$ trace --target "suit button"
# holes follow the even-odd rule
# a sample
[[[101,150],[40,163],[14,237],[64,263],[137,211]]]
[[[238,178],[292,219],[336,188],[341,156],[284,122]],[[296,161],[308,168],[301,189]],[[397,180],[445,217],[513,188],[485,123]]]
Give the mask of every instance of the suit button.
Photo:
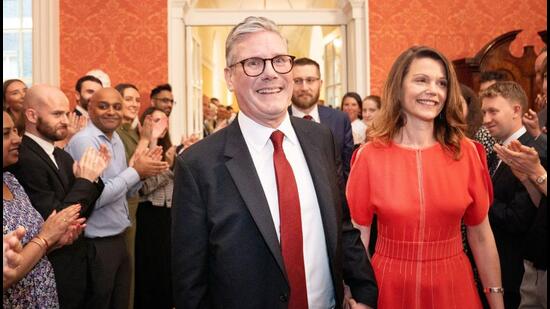
[[[288,295],[286,294],[281,294],[279,298],[280,301],[283,302],[287,302],[288,300]]]

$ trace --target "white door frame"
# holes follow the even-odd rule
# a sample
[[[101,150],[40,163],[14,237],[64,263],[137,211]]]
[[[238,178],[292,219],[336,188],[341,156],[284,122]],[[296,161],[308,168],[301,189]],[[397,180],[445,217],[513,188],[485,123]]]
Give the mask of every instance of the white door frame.
[[[343,35],[347,52],[347,57],[345,70],[348,91],[355,91],[364,96],[369,94],[370,90],[369,48],[368,1],[364,0],[340,0],[341,9],[306,9],[272,10],[239,10],[217,9],[193,9],[191,0],[168,0],[168,78],[174,89],[174,99],[179,103],[174,106],[172,114],[183,116],[183,121],[171,121],[170,129],[172,133],[173,143],[179,143],[180,136],[202,131],[202,106],[188,106],[197,102],[191,103],[192,93],[189,93],[187,86],[190,82],[186,70],[190,66],[186,62],[187,54],[191,49],[187,42],[192,40],[185,39],[191,26],[225,26],[237,24],[249,16],[264,16],[274,21],[279,25],[301,25],[305,26],[322,25],[345,25],[348,32]],[[199,113],[188,113],[194,109],[198,109]]]

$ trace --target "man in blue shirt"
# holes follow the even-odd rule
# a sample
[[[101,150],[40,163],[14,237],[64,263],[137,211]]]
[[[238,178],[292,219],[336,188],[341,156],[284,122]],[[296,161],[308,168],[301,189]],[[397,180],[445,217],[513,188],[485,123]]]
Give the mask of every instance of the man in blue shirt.
[[[105,188],[96,202],[94,211],[88,219],[84,234],[89,240],[96,255],[91,262],[92,293],[90,304],[92,308],[128,308],[130,281],[130,268],[128,250],[122,233],[131,225],[128,215],[127,196],[135,193],[141,186],[140,180],[159,173],[167,169],[169,164],[160,161],[157,148],[146,152],[137,152],[127,164],[123,143],[115,130],[121,124],[122,116],[122,96],[113,88],[103,88],[95,93],[89,103],[88,110],[91,122],[71,139],[65,150],[77,161],[88,147],[99,149],[101,144],[105,144],[111,155],[111,159],[108,166],[101,177],[105,184]]]

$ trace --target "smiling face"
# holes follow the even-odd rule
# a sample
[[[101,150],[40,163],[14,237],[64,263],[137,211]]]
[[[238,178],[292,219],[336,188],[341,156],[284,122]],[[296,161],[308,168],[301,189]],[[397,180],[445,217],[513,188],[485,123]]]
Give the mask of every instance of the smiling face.
[[[111,137],[113,133],[121,123],[122,119],[122,98],[117,90],[113,88],[103,88],[96,92],[91,99],[88,111],[90,115],[90,118],[94,125],[109,137]]]
[[[419,121],[426,122],[434,122],[434,119],[442,112],[447,96],[447,78],[444,66],[442,62],[429,58],[418,58],[413,60],[403,81],[401,104],[403,114],[405,115],[408,123]]]
[[[347,97],[343,100],[342,104],[342,108],[344,112],[348,114],[349,117],[352,122],[358,118],[361,111],[360,107],[356,100],[351,97]]]
[[[292,73],[284,74],[276,73],[271,63],[267,61],[264,72],[256,77],[246,76],[240,63],[225,69],[225,77],[229,90],[234,91],[241,111],[256,122],[262,125],[270,127],[277,127],[284,118],[292,95]],[[246,35],[237,42],[233,48],[232,54],[234,55],[233,59],[237,62],[251,57],[268,58],[287,54],[287,46],[285,42],[277,33],[268,31],[261,31],[252,33]]]
[[[494,138],[501,141],[505,140],[521,127],[521,112],[522,110],[520,104],[512,102],[501,96],[496,96],[494,97],[487,97],[482,99],[483,124]]]
[[[19,81],[15,81],[11,83],[6,89],[5,98],[7,104],[12,111],[17,112],[23,112],[23,104],[25,96],[27,90],[27,86],[23,83]]]
[[[13,121],[7,112],[3,112],[3,168],[16,163],[18,159],[19,155],[19,147],[21,140],[16,129]]]
[[[138,115],[141,100],[139,92],[133,87],[129,87],[123,90],[123,120],[126,122],[132,122]]]

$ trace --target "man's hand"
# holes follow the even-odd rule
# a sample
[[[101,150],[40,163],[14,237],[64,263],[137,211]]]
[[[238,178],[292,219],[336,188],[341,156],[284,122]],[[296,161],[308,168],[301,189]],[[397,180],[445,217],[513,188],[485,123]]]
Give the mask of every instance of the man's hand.
[[[110,155],[105,145],[101,145],[99,151],[91,147],[87,148],[83,155],[79,161],[74,163],[73,170],[75,177],[79,178],[83,178],[93,182],[101,175],[108,165],[110,159]]]

